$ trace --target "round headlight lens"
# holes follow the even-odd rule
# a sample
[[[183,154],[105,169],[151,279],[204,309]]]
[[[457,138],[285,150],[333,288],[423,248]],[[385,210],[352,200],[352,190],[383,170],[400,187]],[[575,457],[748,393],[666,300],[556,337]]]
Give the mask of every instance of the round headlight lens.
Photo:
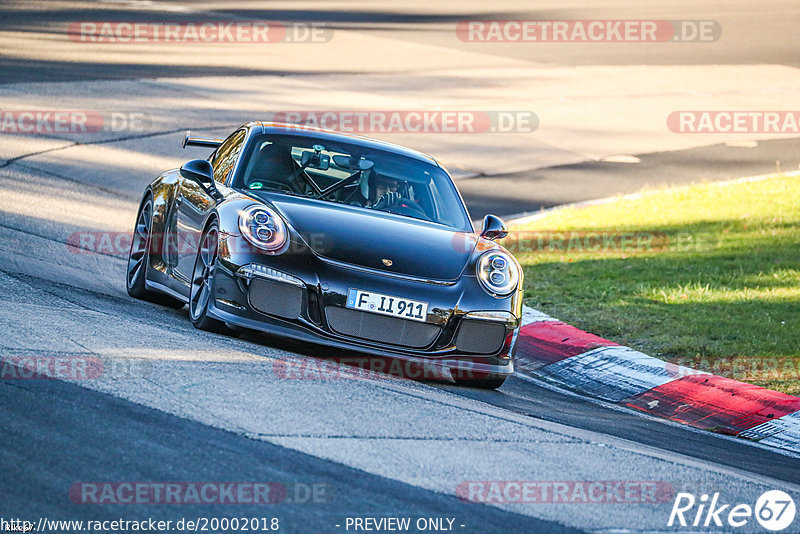
[[[501,256],[494,256],[491,261],[491,265],[494,270],[502,271],[507,266],[507,261]]]
[[[486,290],[490,293],[496,296],[504,296],[510,294],[516,289],[519,282],[519,272],[516,262],[504,252],[496,251],[490,251],[481,256],[477,264],[477,274],[479,279]]]
[[[264,206],[255,205],[241,211],[239,219],[239,227],[244,237],[253,245],[267,251],[273,252],[282,248],[288,240],[288,236],[284,222],[274,211]]]
[[[269,242],[273,235],[273,231],[269,228],[264,226],[260,226],[256,228],[256,235],[259,241],[264,242]]]

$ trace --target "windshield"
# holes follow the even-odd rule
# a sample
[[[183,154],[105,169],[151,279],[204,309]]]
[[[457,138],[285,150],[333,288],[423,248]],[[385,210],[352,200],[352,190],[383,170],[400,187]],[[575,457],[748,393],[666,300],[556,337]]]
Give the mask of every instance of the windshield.
[[[467,213],[451,179],[444,170],[433,164],[374,148],[303,136],[275,135],[263,134],[255,137],[243,157],[238,175],[233,184],[234,188],[250,190],[267,190],[351,205],[358,208],[377,210],[436,223],[462,230],[471,228]]]

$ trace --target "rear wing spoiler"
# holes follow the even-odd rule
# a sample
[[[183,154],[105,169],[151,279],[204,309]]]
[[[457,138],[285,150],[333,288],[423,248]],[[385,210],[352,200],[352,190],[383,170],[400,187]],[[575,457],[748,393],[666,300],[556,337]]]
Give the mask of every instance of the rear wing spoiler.
[[[191,132],[187,131],[183,141],[182,147],[185,148],[188,146],[195,146],[217,148],[222,144],[223,140],[218,138],[211,138],[195,137],[191,136]]]

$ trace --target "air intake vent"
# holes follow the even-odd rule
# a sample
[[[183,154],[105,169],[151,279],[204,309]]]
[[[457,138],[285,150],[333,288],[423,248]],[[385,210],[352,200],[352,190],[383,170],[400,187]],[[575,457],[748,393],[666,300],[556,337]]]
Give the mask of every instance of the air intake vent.
[[[325,310],[327,321],[332,330],[340,334],[376,342],[412,348],[422,348],[431,345],[435,340],[441,330],[439,326],[421,322],[407,320],[335,306],[327,306]]]
[[[456,340],[456,346],[459,351],[480,354],[493,354],[499,351],[505,340],[505,327],[503,323],[478,320],[463,320],[460,324]]]
[[[256,278],[250,282],[249,297],[250,305],[259,312],[284,318],[294,319],[300,317],[302,311],[303,289],[286,283]]]

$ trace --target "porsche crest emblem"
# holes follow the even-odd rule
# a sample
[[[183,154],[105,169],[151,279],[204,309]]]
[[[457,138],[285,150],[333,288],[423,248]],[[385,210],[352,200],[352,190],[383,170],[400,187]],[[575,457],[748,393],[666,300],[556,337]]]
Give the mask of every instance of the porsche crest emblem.
[[[389,259],[384,258],[383,260],[382,258],[382,262],[385,266],[389,267],[393,265],[393,261]]]

